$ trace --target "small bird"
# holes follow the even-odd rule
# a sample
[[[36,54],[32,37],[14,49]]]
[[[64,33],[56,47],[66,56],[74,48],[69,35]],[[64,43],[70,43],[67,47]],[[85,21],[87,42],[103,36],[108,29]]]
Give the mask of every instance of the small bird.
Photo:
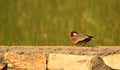
[[[75,43],[77,45],[84,44],[84,45],[88,42],[94,37],[86,34],[78,34],[78,32],[74,31],[73,30],[70,34],[71,38],[72,36],[73,43]]]

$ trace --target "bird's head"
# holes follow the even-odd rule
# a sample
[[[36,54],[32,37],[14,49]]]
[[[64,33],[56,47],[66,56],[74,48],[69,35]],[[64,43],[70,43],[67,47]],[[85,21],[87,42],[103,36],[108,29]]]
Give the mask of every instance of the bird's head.
[[[78,34],[78,32],[74,31],[73,30],[70,34],[71,38],[72,37]]]

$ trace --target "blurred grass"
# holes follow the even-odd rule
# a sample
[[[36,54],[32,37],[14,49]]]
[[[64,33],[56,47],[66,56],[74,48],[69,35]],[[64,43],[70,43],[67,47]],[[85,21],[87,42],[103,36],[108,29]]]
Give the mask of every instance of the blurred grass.
[[[80,33],[86,33],[94,36],[95,38],[95,40],[91,41],[88,45],[88,46],[105,45],[120,45],[119,41],[120,39],[120,28],[119,30],[120,22],[120,0],[11,0],[13,1],[7,0],[0,0],[0,45],[73,45],[69,36],[68,37],[69,32],[73,31],[74,30],[79,32]]]

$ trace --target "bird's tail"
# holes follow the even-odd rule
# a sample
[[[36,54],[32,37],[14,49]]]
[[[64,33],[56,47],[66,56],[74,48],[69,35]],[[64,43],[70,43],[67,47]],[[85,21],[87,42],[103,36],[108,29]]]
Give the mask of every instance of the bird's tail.
[[[93,36],[89,36],[89,38],[93,38]]]

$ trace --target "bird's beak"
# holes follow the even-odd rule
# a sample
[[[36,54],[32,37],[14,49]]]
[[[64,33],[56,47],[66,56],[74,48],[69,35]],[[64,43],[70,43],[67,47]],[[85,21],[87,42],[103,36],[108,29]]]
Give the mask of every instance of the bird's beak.
[[[69,33],[68,36],[71,37],[71,33]]]

